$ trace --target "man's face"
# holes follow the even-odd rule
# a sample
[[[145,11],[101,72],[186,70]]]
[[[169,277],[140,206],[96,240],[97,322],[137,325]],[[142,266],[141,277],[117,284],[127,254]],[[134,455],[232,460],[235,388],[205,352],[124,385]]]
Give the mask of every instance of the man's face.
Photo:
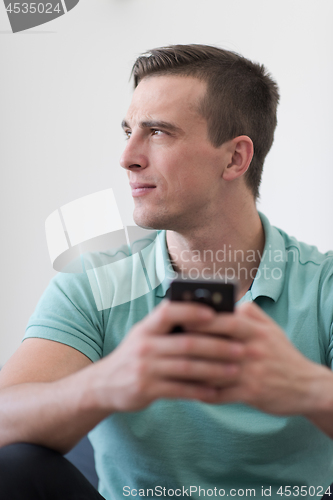
[[[123,127],[128,141],[120,162],[122,167],[126,168],[135,204],[134,219],[139,226],[157,229],[169,229],[177,231],[191,228],[196,224],[202,224],[210,217],[221,203],[221,167],[223,167],[223,145],[219,148],[213,147],[208,138],[207,121],[198,113],[198,106],[206,91],[206,83],[192,77],[172,76],[151,76],[143,79],[135,90]]]

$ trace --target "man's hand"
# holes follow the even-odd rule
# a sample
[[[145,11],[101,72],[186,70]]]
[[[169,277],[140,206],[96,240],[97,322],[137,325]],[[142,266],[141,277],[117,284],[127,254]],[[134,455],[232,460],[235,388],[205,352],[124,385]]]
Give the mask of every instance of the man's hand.
[[[93,388],[97,398],[96,405],[111,411],[133,411],[142,409],[158,398],[172,398],[195,399],[208,402],[216,397],[216,383],[220,386],[236,383],[240,370],[239,360],[241,359],[244,349],[239,341],[231,341],[212,335],[194,333],[182,334],[168,334],[174,326],[180,324],[193,331],[199,327],[204,328],[216,318],[216,313],[209,307],[192,303],[178,303],[165,300],[147,316],[133,327],[126,337],[112,353],[97,363],[94,368],[94,379],[98,384]]]
[[[328,403],[327,396],[333,389],[333,374],[328,368],[313,362],[301,354],[288,339],[282,329],[254,303],[246,303],[236,309],[234,314],[219,314],[208,324],[198,326],[197,331],[214,334],[227,335],[231,342],[238,341],[242,343],[243,351],[238,363],[239,371],[230,383],[226,384],[223,377],[219,388],[219,381],[213,381],[216,388],[216,393],[210,402],[217,403],[242,402],[253,406],[263,411],[278,415],[291,415],[296,414],[308,416],[310,419]],[[332,410],[329,403],[326,408]]]

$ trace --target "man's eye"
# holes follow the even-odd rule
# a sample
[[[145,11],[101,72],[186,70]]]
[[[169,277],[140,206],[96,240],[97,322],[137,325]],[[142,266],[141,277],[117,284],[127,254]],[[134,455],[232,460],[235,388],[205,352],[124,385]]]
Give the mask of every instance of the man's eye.
[[[156,136],[161,135],[164,133],[164,132],[158,129],[151,129],[152,133],[152,135],[158,135]]]
[[[125,138],[128,139],[131,137],[131,131],[127,130],[124,131],[125,135]]]

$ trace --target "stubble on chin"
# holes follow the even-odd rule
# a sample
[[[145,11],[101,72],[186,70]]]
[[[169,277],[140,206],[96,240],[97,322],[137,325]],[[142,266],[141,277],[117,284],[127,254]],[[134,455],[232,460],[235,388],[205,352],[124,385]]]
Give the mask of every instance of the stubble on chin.
[[[143,210],[141,206],[134,209],[133,216],[134,222],[140,227],[147,229],[159,230],[168,229],[172,229],[173,224],[170,215],[165,212],[161,210],[149,210],[147,209]]]

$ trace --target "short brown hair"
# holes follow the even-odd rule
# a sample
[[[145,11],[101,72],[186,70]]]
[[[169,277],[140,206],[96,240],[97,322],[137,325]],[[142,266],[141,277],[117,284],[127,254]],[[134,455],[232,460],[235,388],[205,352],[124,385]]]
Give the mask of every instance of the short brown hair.
[[[225,142],[241,135],[248,135],[254,143],[254,154],[250,167],[246,173],[245,179],[255,198],[259,197],[259,188],[264,160],[272,145],[277,122],[276,111],[279,99],[278,86],[267,72],[264,66],[250,61],[236,53],[211,46],[193,44],[191,45],[175,45],[153,49],[137,58],[132,69],[135,88],[143,78],[154,74],[163,75],[170,74],[195,77],[207,82],[207,92],[200,106],[200,113],[206,118],[208,126],[208,135],[211,142],[215,147],[219,147]]]

